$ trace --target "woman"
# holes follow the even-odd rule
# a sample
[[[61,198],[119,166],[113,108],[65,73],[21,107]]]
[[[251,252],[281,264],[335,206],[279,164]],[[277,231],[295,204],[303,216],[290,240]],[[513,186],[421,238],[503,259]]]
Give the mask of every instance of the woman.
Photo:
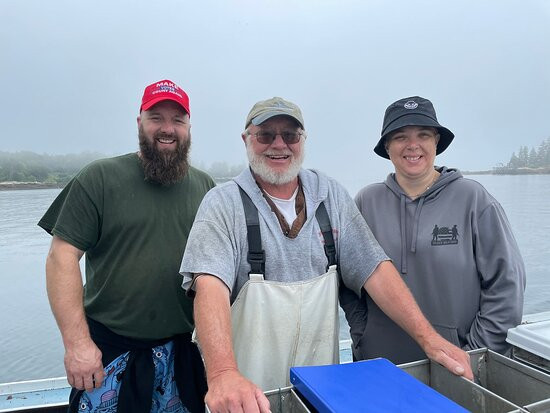
[[[374,150],[378,155],[391,160],[396,170],[384,182],[370,185],[362,189],[356,196],[356,203],[380,244],[391,258],[426,316],[443,337],[465,350],[484,347],[503,353],[509,348],[505,340],[508,329],[521,323],[525,275],[524,265],[516,242],[505,214],[499,203],[477,182],[464,178],[458,170],[445,167],[434,167],[435,156],[445,150],[453,140],[455,134],[439,124],[432,104],[429,100],[416,96],[399,100],[388,107],[385,114],[381,136]],[[368,296],[359,298],[348,295],[341,299],[351,328],[355,359],[385,357],[397,364],[425,358],[424,354],[413,340],[386,316]]]

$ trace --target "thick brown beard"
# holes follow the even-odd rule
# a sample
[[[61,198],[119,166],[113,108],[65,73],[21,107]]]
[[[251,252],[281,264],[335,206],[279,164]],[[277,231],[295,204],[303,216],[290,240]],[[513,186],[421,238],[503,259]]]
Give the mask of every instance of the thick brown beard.
[[[164,136],[171,138],[174,137],[163,134],[154,135],[152,143],[147,139],[141,127],[138,133],[140,150],[141,154],[140,159],[145,175],[145,180],[159,184],[163,186],[169,186],[174,184],[184,178],[189,168],[189,163],[188,158],[191,140],[190,137],[181,143],[177,136],[175,136],[177,144],[175,151],[160,151],[156,148],[155,141],[157,137]]]

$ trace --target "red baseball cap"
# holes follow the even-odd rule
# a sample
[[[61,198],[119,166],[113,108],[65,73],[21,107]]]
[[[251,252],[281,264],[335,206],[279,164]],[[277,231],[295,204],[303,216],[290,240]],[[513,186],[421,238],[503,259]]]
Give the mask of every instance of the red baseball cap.
[[[140,109],[140,111],[147,110],[156,104],[164,100],[171,100],[181,105],[190,116],[189,102],[189,98],[185,91],[172,81],[168,80],[161,80],[150,85],[145,88]]]

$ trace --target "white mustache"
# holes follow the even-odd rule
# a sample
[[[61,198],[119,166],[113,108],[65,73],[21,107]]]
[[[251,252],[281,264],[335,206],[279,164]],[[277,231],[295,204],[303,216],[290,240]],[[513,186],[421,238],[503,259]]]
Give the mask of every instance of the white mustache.
[[[291,152],[271,153],[273,152],[264,152],[263,155],[268,156],[292,156],[292,154]]]

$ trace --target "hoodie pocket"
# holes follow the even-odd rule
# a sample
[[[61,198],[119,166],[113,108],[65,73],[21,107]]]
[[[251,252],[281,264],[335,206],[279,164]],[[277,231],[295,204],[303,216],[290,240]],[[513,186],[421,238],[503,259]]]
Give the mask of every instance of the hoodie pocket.
[[[462,346],[459,339],[458,334],[457,328],[453,327],[444,326],[436,324],[432,324],[435,330],[444,338],[456,346],[460,348],[462,347]]]

